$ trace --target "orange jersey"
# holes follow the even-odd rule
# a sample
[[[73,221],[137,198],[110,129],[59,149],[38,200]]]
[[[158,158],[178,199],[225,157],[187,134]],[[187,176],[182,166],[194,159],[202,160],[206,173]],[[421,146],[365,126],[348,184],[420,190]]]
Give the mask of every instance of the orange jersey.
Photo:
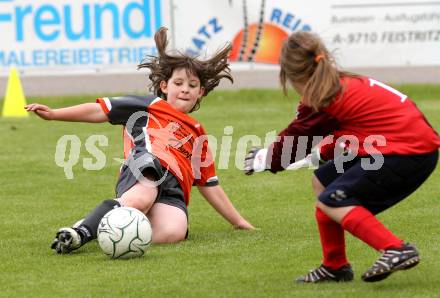
[[[215,168],[209,148],[206,134],[201,124],[186,114],[176,110],[164,100],[155,96],[142,97],[138,96],[125,96],[123,97],[102,98],[96,99],[107,115],[110,123],[124,126],[123,136],[124,140],[124,158],[126,159],[132,150],[141,149],[146,150],[156,156],[163,167],[174,175],[179,181],[185,196],[185,201],[188,206],[192,185],[205,186],[218,185],[218,179],[215,173]]]

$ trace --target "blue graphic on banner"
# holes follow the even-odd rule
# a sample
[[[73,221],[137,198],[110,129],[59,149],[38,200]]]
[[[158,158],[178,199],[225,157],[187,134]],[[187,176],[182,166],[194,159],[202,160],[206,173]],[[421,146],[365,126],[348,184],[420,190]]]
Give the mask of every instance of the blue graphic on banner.
[[[139,63],[146,55],[156,55],[157,51],[155,47],[122,47],[118,48],[91,48],[69,49],[51,49],[24,51],[25,50],[15,51],[0,51],[0,66],[5,67],[17,66],[24,67],[35,67],[79,65],[101,65],[122,64],[131,65]]]
[[[8,67],[12,66],[31,67],[80,65],[138,64],[145,55],[154,55],[156,51],[155,46],[140,46],[148,40],[152,44],[152,38],[155,32],[162,24],[161,0],[103,1],[79,4],[74,2],[66,2],[57,6],[49,3],[31,2],[24,3],[16,0],[0,0],[0,31],[12,33],[13,40],[5,40],[4,36],[0,46],[0,67]],[[78,45],[80,41],[90,43],[91,47]],[[13,50],[21,45],[26,45],[26,50]],[[134,25],[133,20],[137,21]]]

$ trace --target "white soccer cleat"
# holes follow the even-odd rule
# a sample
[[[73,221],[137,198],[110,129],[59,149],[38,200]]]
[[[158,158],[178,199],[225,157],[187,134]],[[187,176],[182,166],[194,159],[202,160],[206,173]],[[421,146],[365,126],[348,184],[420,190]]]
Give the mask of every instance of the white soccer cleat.
[[[78,232],[73,228],[68,227],[64,227],[64,228],[59,229],[53,242],[51,246],[52,250],[53,248],[57,253],[62,254],[70,253],[72,251],[79,248],[82,244],[81,242],[81,238]]]

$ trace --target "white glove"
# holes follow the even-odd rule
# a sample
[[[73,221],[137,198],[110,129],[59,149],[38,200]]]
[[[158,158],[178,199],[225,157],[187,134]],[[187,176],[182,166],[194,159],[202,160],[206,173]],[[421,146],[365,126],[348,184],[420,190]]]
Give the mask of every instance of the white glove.
[[[245,158],[244,167],[244,171],[246,175],[250,175],[254,173],[255,172],[262,172],[266,170],[267,170],[266,165],[267,156],[268,152],[267,148],[263,148],[253,147],[246,156]]]

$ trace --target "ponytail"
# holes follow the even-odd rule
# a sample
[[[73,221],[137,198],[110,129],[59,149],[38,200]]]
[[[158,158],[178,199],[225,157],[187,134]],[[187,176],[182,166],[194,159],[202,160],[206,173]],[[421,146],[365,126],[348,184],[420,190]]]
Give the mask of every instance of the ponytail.
[[[324,45],[320,38],[315,34],[308,32],[299,31],[291,34],[284,44],[282,50],[280,60],[280,80],[284,93],[287,94],[287,83],[303,85],[302,96],[303,103],[317,111],[326,107],[333,101],[341,90],[340,78],[345,75],[352,76],[356,75],[339,71],[333,57]]]
[[[334,66],[329,55],[322,54],[318,54],[311,61],[314,65],[315,69],[308,80],[304,87],[303,96],[304,103],[311,107],[316,111],[326,107],[331,103],[341,88],[340,83],[340,75],[338,70]]]

